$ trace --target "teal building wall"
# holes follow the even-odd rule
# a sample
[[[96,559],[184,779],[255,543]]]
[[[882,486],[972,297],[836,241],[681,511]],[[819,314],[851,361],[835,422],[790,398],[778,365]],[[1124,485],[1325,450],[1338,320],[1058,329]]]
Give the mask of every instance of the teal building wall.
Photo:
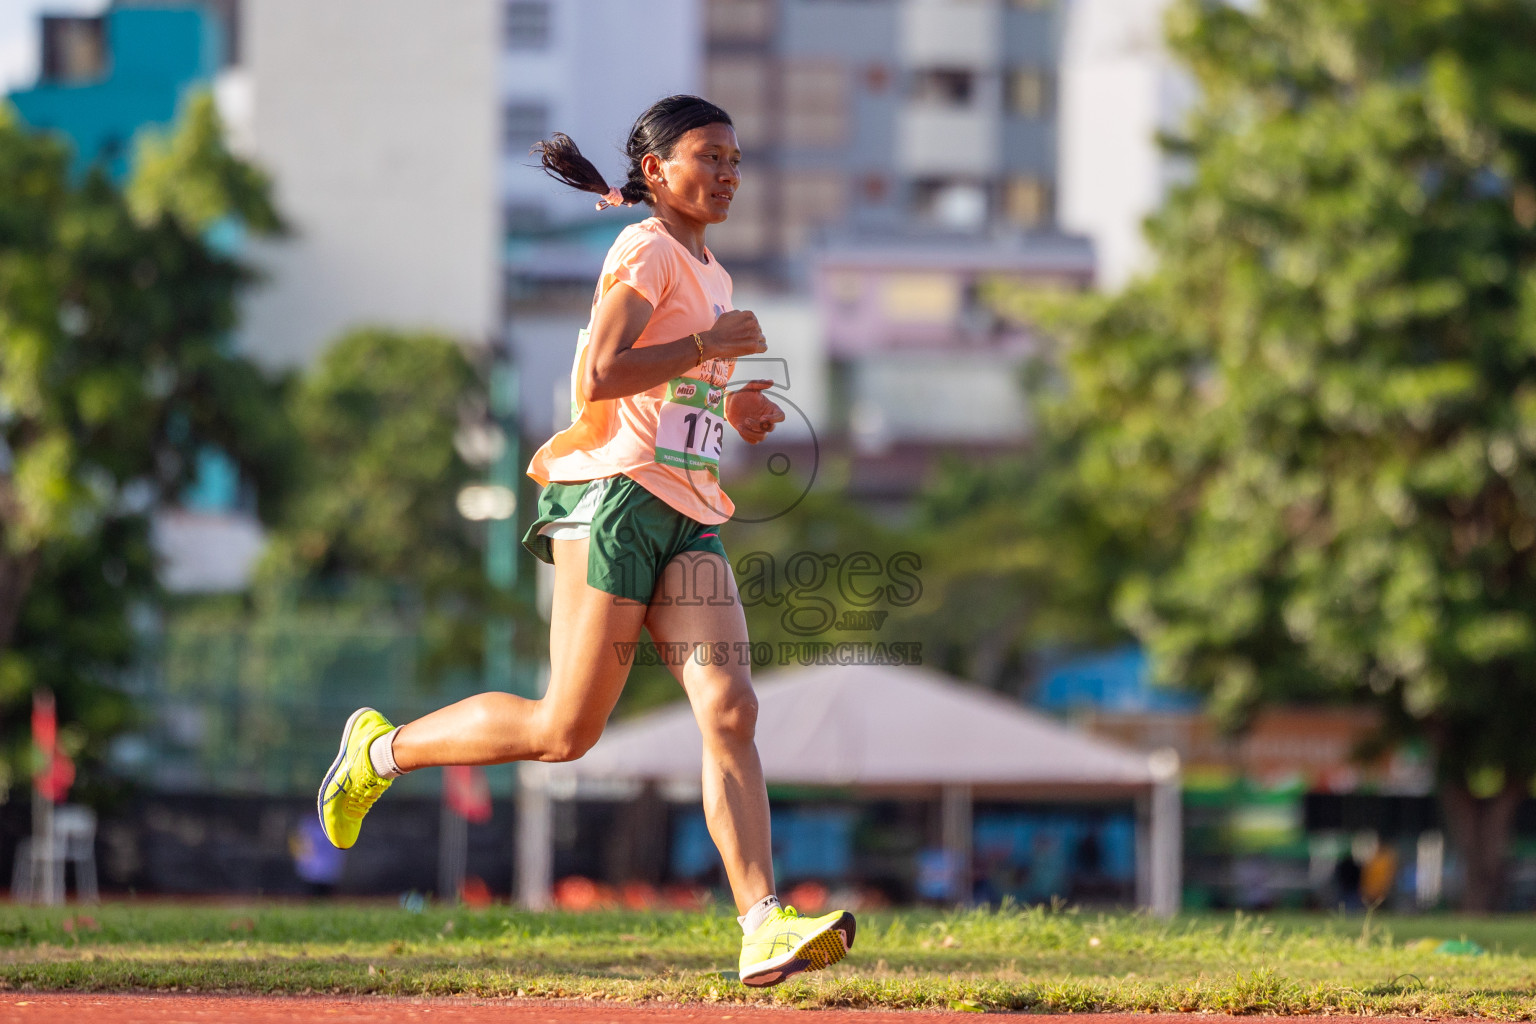
[[[39,81],[34,87],[10,93],[9,99],[24,121],[33,127],[62,133],[72,142],[77,173],[100,163],[115,180],[121,180],[129,171],[134,136],[142,127],[170,124],[188,88],[208,84],[223,63],[222,37],[214,14],[194,5],[170,4],[157,7],[114,8],[105,14],[106,60],[102,77],[88,81]]]

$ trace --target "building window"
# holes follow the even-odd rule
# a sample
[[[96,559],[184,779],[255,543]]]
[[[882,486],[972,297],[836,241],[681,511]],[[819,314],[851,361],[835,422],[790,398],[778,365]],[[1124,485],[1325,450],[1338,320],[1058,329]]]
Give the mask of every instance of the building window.
[[[786,227],[784,245],[786,251],[795,252],[812,242],[819,232],[841,221],[846,214],[848,201],[848,183],[842,174],[831,171],[799,171],[785,174],[783,181],[782,201]]]
[[[706,36],[709,44],[763,44],[770,40],[774,27],[774,0],[706,0],[705,7]]]
[[[503,148],[509,152],[524,152],[547,135],[549,114],[547,103],[525,101],[508,103],[503,110]]]
[[[968,178],[924,178],[914,181],[911,194],[911,210],[920,219],[943,229],[967,233],[979,231],[986,225],[991,205],[990,189],[985,181]]]
[[[1047,218],[1049,211],[1049,190],[1047,184],[1037,178],[1019,177],[1006,182],[1004,205],[1007,218],[1016,225],[1028,228],[1040,226]]]
[[[551,35],[551,12],[548,0],[512,0],[505,6],[505,43],[509,50],[541,50],[549,47]]]
[[[846,208],[846,182],[842,175],[836,172],[818,171],[801,171],[786,176],[784,197],[791,217],[809,221],[833,221],[841,218]]]
[[[932,273],[909,272],[890,274],[881,283],[881,305],[884,318],[896,323],[944,324],[953,322],[960,315],[962,304],[961,282],[954,275],[936,272]]]
[[[848,73],[838,64],[798,63],[787,66],[783,79],[786,106],[784,127],[785,141],[788,145],[807,147],[835,147],[847,142]]]
[[[963,106],[971,103],[975,90],[975,74],[969,71],[954,69],[932,69],[918,72],[914,76],[912,86],[912,98],[919,102],[948,106]]]
[[[83,83],[100,79],[107,74],[107,51],[104,19],[98,17],[44,16],[41,20],[42,40],[41,77],[44,82],[67,84]]]
[[[1041,118],[1049,115],[1051,100],[1050,80],[1046,73],[1033,69],[1012,71],[1008,81],[1009,107],[1014,114],[1029,118]]]
[[[710,228],[710,249],[725,260],[759,260],[772,256],[775,249],[774,227],[769,218],[766,197],[775,187],[770,172],[760,171],[751,174],[736,194],[728,220]]]
[[[769,65],[763,58],[752,54],[712,57],[706,65],[705,76],[706,98],[722,107],[731,115],[739,142],[744,149],[749,150],[772,144],[768,101]]]

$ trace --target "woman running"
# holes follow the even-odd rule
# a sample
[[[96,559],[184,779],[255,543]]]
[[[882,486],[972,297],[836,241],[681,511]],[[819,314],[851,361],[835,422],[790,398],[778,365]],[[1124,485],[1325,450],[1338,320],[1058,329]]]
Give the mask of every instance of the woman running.
[[[628,174],[622,186],[612,188],[566,135],[535,146],[548,173],[571,187],[599,195],[598,209],[645,202],[655,215],[622,231],[606,257],[587,328],[580,334],[572,375],[573,423],[537,451],[527,472],[543,486],[536,517],[523,544],[555,569],[548,690],[538,701],[498,692],[479,694],[396,728],[370,707],[352,714],[318,797],[319,815],[334,846],[350,848],[370,807],[398,775],[427,766],[495,764],[523,760],[555,762],[577,759],[597,741],[627,679],[630,651],[644,628],[663,649],[691,654],[670,667],[689,699],[704,742],[702,793],[707,825],[721,855],[744,930],[739,979],[761,987],[839,961],[854,941],[855,918],[844,910],[809,919],[780,904],[774,892],[767,793],[754,738],[757,704],[746,659],[715,665],[707,650],[747,651],[744,612],[717,528],[735,509],[717,479],[726,424],[750,444],[760,442],[785,415],[762,391],[773,382],[759,379],[727,392],[736,357],[764,352],[767,344],[753,313],[732,309],[732,281],[704,243],[707,226],[725,221],[739,181],[740,148],[727,112],[695,96],[673,96],[655,103],[636,120],[627,140]]]

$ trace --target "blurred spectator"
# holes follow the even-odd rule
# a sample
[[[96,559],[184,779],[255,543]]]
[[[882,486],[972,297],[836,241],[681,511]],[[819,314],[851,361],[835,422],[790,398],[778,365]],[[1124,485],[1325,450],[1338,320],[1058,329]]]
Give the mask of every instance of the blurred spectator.
[[[1260,856],[1248,856],[1238,859],[1234,869],[1237,903],[1243,910],[1258,911],[1272,909],[1275,900],[1271,883],[1271,866],[1265,858]]]
[[[951,851],[938,848],[927,848],[917,853],[917,874],[915,887],[918,898],[925,901],[947,902],[953,899],[956,877],[961,868]]]
[[[289,846],[296,874],[305,885],[308,893],[313,896],[333,896],[345,866],[345,851],[335,848],[326,837],[317,817],[306,815],[300,825],[290,835]]]
[[[1396,851],[1388,844],[1380,843],[1361,871],[1360,884],[1360,896],[1366,906],[1376,906],[1384,903],[1391,894],[1398,867]]]
[[[1070,899],[1077,904],[1096,900],[1113,899],[1115,887],[1106,877],[1104,849],[1100,837],[1098,823],[1090,823],[1073,846],[1071,865]]]
[[[1060,835],[1054,832],[1042,832],[1036,835],[1032,844],[1029,879],[1026,886],[1025,899],[1030,902],[1048,903],[1054,898],[1066,899],[1070,896],[1069,859],[1066,844]]]
[[[1083,835],[1074,848],[1073,865],[1076,872],[1081,875],[1096,877],[1101,873],[1103,864],[1102,849],[1096,831],[1091,829]]]
[[[1361,905],[1361,886],[1362,872],[1360,864],[1356,861],[1351,851],[1346,849],[1340,856],[1334,870],[1334,882],[1337,889],[1339,902],[1348,910],[1358,909]]]

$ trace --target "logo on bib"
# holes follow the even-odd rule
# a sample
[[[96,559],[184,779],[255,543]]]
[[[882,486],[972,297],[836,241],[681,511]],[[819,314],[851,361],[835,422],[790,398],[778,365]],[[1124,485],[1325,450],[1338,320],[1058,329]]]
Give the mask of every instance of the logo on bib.
[[[676,386],[675,395],[680,398],[693,397],[696,393],[697,389],[697,385],[690,383],[681,383]],[[710,402],[714,402],[713,397]]]
[[[721,399],[723,395],[723,389],[719,388],[711,388],[708,393],[707,400],[708,405],[713,406],[717,404]]]

